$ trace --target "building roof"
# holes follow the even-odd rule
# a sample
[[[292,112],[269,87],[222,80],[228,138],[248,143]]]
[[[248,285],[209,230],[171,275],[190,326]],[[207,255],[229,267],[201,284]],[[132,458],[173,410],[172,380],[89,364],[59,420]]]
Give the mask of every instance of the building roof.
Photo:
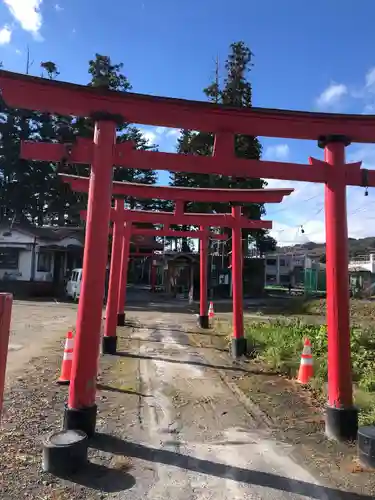
[[[84,242],[84,228],[75,226],[74,227],[66,226],[59,227],[49,226],[42,226],[40,227],[25,223],[15,223],[10,227],[9,226],[8,231],[12,231],[12,230],[34,236],[43,240],[48,241],[60,241],[66,238],[74,238],[78,240],[83,244]]]
[[[85,228],[81,226],[55,226],[42,226],[40,227],[29,224],[21,223],[14,223],[8,231],[12,230],[31,235],[47,242],[53,242],[60,241],[66,238],[73,238],[78,240],[84,246]],[[132,235],[131,241],[133,244],[146,249],[163,250],[163,245],[155,241],[152,236],[146,236],[139,234]]]

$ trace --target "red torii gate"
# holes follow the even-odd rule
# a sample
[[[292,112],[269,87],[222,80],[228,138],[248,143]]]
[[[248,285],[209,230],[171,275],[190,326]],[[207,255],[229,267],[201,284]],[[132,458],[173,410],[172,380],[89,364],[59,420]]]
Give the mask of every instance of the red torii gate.
[[[121,245],[128,245],[130,238],[124,239],[123,234],[123,227],[138,222],[169,225],[173,224],[180,224],[199,225],[202,221],[206,224],[201,224],[201,231],[203,235],[201,239],[201,273],[200,325],[208,329],[207,300],[207,265],[208,235],[207,226],[226,227],[232,228],[233,252],[235,256],[233,263],[233,323],[232,354],[236,358],[246,353],[246,341],[243,330],[243,317],[242,266],[242,242],[241,233],[243,228],[260,229],[272,229],[272,221],[249,220],[241,214],[241,207],[237,206],[233,207],[232,214],[183,213],[183,207],[176,203],[175,213],[129,210],[125,210],[123,201],[116,199],[114,208],[112,208],[110,220],[114,223],[110,277],[106,318],[106,323],[103,340],[103,354],[115,354],[117,346],[116,327],[116,320],[118,309],[118,292],[120,284],[119,279],[120,275],[124,277],[127,272],[125,261],[121,263],[121,273],[119,268]],[[88,218],[84,210],[81,214],[81,218]],[[251,191],[247,194],[251,197]]]
[[[132,216],[137,218],[137,222],[161,223],[166,225],[179,224],[176,220],[176,216],[182,216],[191,218],[190,225],[197,225],[194,218],[203,216],[205,223],[209,217],[212,223],[207,225],[216,226],[223,222],[222,214],[184,214],[184,202],[188,200],[198,202],[228,202],[237,203],[241,202],[256,203],[280,203],[284,197],[289,195],[294,191],[290,189],[234,189],[229,190],[218,189],[173,187],[167,186],[154,186],[124,182],[113,182],[113,195],[118,196],[131,196],[150,199],[157,197],[175,202],[175,213],[165,212],[151,212],[127,211],[127,225],[130,221]],[[74,191],[89,192],[89,178],[70,175],[59,174],[63,181],[69,184]],[[264,228],[270,229],[272,223],[265,221],[253,221],[243,218],[241,222],[249,228],[256,229]],[[199,325],[204,328],[208,328],[207,303],[200,300],[200,306]],[[22,148],[23,157],[32,158],[36,154],[42,154],[35,150],[35,143],[25,142]],[[122,306],[124,302],[121,295],[119,304],[118,315],[119,327],[123,324],[124,319]],[[242,290],[241,299],[237,299],[237,292],[234,293],[233,301],[233,313],[235,319],[235,312],[239,306],[238,300],[242,301]],[[234,329],[243,330],[242,322],[234,319]],[[207,252],[207,246],[201,238],[201,250],[205,255]],[[121,274],[122,280],[126,279],[126,273],[123,261]],[[235,357],[239,351],[235,346],[232,352]],[[120,295],[124,293],[124,284],[122,281]],[[233,282],[235,290],[238,284],[234,278]],[[143,234],[147,234],[147,229],[142,229]],[[203,275],[201,261],[201,275]],[[243,259],[240,253],[239,260]],[[201,282],[201,286],[207,286]],[[52,155],[53,150],[49,150]],[[243,337],[243,332],[239,335]]]
[[[11,107],[57,113],[61,115],[89,116],[96,122],[94,140],[89,147],[73,154],[71,145],[55,147],[54,159],[45,153],[37,156],[53,162],[59,154],[78,162],[75,155],[87,156],[85,163],[92,163],[85,251],[91,243],[100,243],[92,251],[101,268],[106,258],[106,243],[110,208],[112,165],[130,165],[134,168],[211,173],[241,177],[257,177],[325,183],[327,263],[328,376],[328,401],[326,415],[326,434],[337,439],[356,439],[358,423],[358,410],[353,405],[350,351],[346,197],[346,185],[375,186],[375,171],[361,170],[361,162],[351,165],[345,164],[345,147],[351,142],[375,142],[375,116],[341,115],[253,108],[249,109],[235,109],[214,104],[117,92],[47,80],[8,72],[0,70],[0,84],[3,100]],[[146,123],[151,125],[198,130],[215,134],[214,156],[206,157],[131,150],[131,145],[118,145],[114,148],[116,124],[125,121],[132,123]],[[90,435],[94,431],[96,410],[95,399],[95,377],[97,360],[93,361],[98,348],[93,342],[86,342],[90,336],[91,314],[93,324],[99,325],[101,301],[96,296],[87,301],[88,310],[79,309],[77,325],[85,326],[87,333],[77,337],[77,347],[89,349],[91,355],[83,376],[77,377],[71,386],[65,424],[67,428],[85,428]],[[235,158],[234,134],[240,134],[317,140],[320,147],[325,148],[325,157],[323,162],[310,159],[310,166],[290,163],[268,162]],[[104,277],[99,273],[97,277],[84,280],[83,289],[88,289],[94,284],[99,288],[104,289]],[[77,373],[77,356],[73,361],[73,373]],[[94,272],[96,266],[91,263],[86,270]],[[56,145],[39,145],[46,150]],[[100,235],[96,242],[94,232]],[[91,377],[90,385],[84,382]]]
[[[154,257],[154,252],[148,253],[130,253],[130,237],[124,237],[121,259],[120,284],[117,314],[117,326],[125,326],[125,320],[126,290],[127,284],[128,262],[130,258],[135,256],[142,257]],[[178,231],[170,229],[157,229],[134,227],[131,222],[124,223],[124,231],[126,231],[129,226],[132,235],[164,236],[176,237],[195,238],[201,239],[204,235],[204,232],[200,230],[194,231]],[[211,232],[207,236],[217,240],[223,240],[228,239],[226,235],[219,234]],[[153,264],[151,270],[152,274],[151,281],[151,286],[155,286],[155,275],[154,277],[155,268]],[[203,328],[203,320],[199,319],[199,325]],[[200,311],[202,312],[204,306],[200,305]],[[114,250],[112,244],[112,253]]]
[[[133,222],[127,222],[120,224],[114,221],[114,230],[112,234],[118,236],[112,240],[111,268],[110,275],[109,290],[112,290],[116,282],[111,280],[111,276],[117,273],[117,258],[121,251],[117,242],[121,240],[121,235],[120,231],[128,229],[130,233],[130,237],[126,237],[122,236],[123,241],[122,246],[119,287],[118,296],[117,321],[117,326],[125,326],[125,314],[126,292],[128,265],[128,260],[122,257],[124,255],[130,257],[129,248],[131,236],[136,234],[161,237],[166,236],[181,238],[182,237],[200,239],[200,274],[201,278],[200,285],[200,305],[199,326],[202,328],[208,328],[207,303],[207,294],[202,292],[207,288],[207,257],[208,238],[219,240],[227,240],[227,235],[207,231],[202,226],[200,230],[183,231],[161,228],[162,229],[134,227]],[[119,200],[115,200],[115,211],[122,211],[118,206]],[[86,211],[81,211],[81,219],[86,220]],[[110,327],[105,330],[114,332],[114,327]],[[103,345],[103,354],[108,349]],[[108,299],[112,296],[113,292],[108,294]],[[153,257],[154,253],[145,255]],[[114,335],[114,333],[108,333],[109,336]],[[107,303],[107,309],[110,301],[109,299]],[[111,355],[115,352],[107,352]],[[108,309],[106,315],[108,318]],[[141,256],[145,254],[137,254]]]

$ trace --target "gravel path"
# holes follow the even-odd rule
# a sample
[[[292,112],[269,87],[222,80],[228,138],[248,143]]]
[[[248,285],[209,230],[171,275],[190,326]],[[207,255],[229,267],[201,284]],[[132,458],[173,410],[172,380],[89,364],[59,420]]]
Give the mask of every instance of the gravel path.
[[[76,304],[62,303],[62,304],[55,301],[46,302],[26,301],[15,300],[13,303],[9,350],[7,364],[7,371],[8,377],[21,369],[35,356],[39,355],[50,342],[66,335],[68,329],[74,327],[77,309]]]
[[[233,394],[222,382],[214,370],[210,369],[201,354],[189,346],[187,335],[179,330],[175,324],[166,325],[165,321],[153,329],[137,332],[137,337],[156,343],[150,344],[142,342],[139,350],[140,362],[140,372],[145,392],[152,394],[153,398],[147,398],[142,412],[143,425],[148,431],[148,439],[144,446],[159,449],[156,476],[145,498],[156,499],[173,498],[177,500],[205,499],[299,499],[302,485],[304,493],[312,492],[304,498],[325,498],[314,485],[314,478],[288,457],[288,448],[271,440],[264,429],[258,427]]]
[[[49,431],[59,429],[67,390],[54,385],[61,363],[61,340],[51,344],[47,355],[34,360],[14,381],[6,396],[6,409],[0,439],[2,458],[0,462],[0,497],[7,500],[30,499],[73,500],[93,499],[128,500],[208,500],[245,499],[296,500],[300,499],[343,500],[365,500],[373,497],[343,492],[324,486],[306,469],[292,458],[292,446],[276,439],[260,419],[250,414],[240,400],[222,380],[212,360],[207,361],[204,348],[192,347],[188,333],[182,328],[188,317],[175,313],[147,313],[142,316],[143,327],[118,329],[120,351],[117,356],[102,357],[98,389],[98,434],[90,444],[90,464],[85,471],[69,479],[61,479],[41,472],[41,437]],[[228,358],[219,360],[227,371],[240,375],[241,369]]]

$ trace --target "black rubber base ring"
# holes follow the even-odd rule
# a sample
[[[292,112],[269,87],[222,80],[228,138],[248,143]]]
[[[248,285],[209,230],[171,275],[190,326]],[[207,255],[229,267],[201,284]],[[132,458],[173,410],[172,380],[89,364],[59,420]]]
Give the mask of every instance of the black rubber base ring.
[[[68,386],[70,385],[70,381],[68,380],[58,380],[55,382],[59,385],[64,386]]]
[[[125,326],[125,317],[126,317],[125,313],[118,313],[117,316],[117,326]]]
[[[63,430],[63,431],[51,433],[43,439],[42,466],[43,471],[59,476],[65,477],[80,471],[88,464],[88,438],[85,433],[77,430]]]
[[[246,354],[247,350],[247,339],[243,337],[239,338],[232,338],[231,345],[231,353],[233,358],[238,358]]]
[[[356,407],[344,408],[336,408],[329,406],[326,407],[325,432],[326,436],[330,439],[333,439],[339,441],[354,441],[357,439],[358,425],[358,410]]]
[[[83,432],[90,438],[95,434],[96,424],[97,409],[97,405],[93,405],[93,406],[80,409],[72,409],[67,406],[65,408],[64,413],[63,430],[78,430]]]
[[[115,355],[117,351],[117,336],[103,336],[102,343],[102,353],[104,354]]]
[[[209,327],[209,319],[208,315],[199,315],[198,320],[198,324],[200,328],[204,329],[208,329]]]
[[[375,469],[375,426],[363,426],[358,429],[358,457],[361,463],[367,468]]]

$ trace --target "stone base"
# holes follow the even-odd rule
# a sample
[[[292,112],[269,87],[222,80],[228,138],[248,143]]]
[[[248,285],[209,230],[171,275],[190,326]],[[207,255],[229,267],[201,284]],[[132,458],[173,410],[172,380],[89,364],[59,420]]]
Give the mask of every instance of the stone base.
[[[66,405],[64,413],[63,430],[78,430],[86,434],[88,438],[91,438],[95,433],[96,424],[97,406],[93,404],[93,406],[81,409],[72,409],[67,407]]]
[[[102,354],[104,354],[115,355],[117,351],[117,336],[103,336],[102,341]]]
[[[118,313],[117,316],[117,326],[125,326],[125,317],[126,317],[125,313]]]
[[[239,338],[232,338],[231,345],[231,353],[233,358],[238,358],[246,354],[247,350],[247,339],[243,337]]]
[[[326,410],[326,422],[325,431],[327,438],[339,441],[354,441],[357,439],[358,425],[358,410],[356,407],[344,408],[335,408],[327,405]]]
[[[42,468],[44,472],[48,472],[60,476],[68,476],[79,471],[87,465],[88,461],[88,437],[84,432],[77,430],[65,430],[50,434],[44,438],[43,443]]]
[[[359,428],[358,433],[358,456],[360,461],[366,468],[370,468],[375,469],[375,426],[365,426]]]
[[[198,320],[198,324],[200,328],[204,329],[208,329],[209,327],[209,319],[207,315],[199,315]]]

